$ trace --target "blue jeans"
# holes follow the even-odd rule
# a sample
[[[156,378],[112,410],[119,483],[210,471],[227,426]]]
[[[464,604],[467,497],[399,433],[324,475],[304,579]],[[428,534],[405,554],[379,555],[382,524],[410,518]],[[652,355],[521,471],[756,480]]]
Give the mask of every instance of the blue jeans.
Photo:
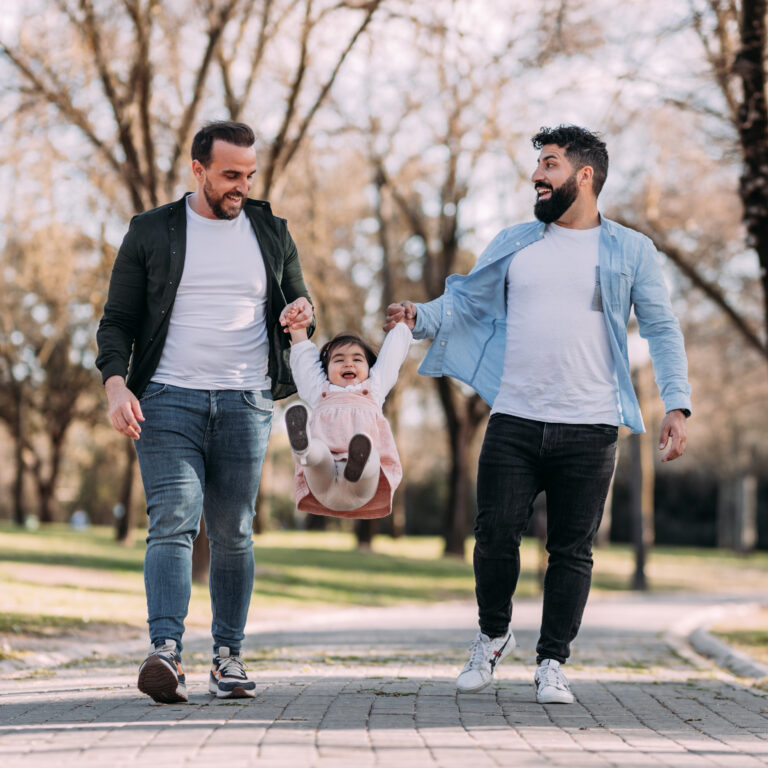
[[[210,545],[209,589],[211,597],[214,652],[224,645],[235,655],[241,647],[254,579],[252,525],[261,471],[271,429],[273,403],[270,391],[196,390],[151,382],[142,394],[140,401],[144,419],[140,438],[135,442],[147,503],[149,525],[144,570],[150,637],[153,643],[173,638],[180,650],[191,590],[192,545],[200,530],[200,518],[203,513]]]
[[[547,657],[564,663],[570,654],[570,644],[578,632],[591,584],[592,542],[598,529],[614,467],[618,427],[607,425],[546,423],[498,413],[490,419],[480,456],[477,487],[478,509],[475,527],[474,565],[480,629],[492,638],[507,633],[512,613],[512,599],[520,573],[519,549],[522,535],[528,525],[536,496],[542,491],[547,494],[547,550],[549,557],[544,582],[542,623],[537,648],[537,662]]]

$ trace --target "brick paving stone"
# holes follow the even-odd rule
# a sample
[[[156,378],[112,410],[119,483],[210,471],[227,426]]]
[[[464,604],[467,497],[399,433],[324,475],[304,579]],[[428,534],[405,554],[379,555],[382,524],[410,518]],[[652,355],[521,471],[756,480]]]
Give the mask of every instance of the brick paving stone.
[[[498,668],[494,685],[477,695],[457,694],[454,682],[474,633],[475,606],[458,604],[333,612],[326,622],[293,626],[291,632],[250,632],[246,658],[261,659],[249,671],[257,686],[255,700],[218,701],[207,694],[207,668],[187,662],[190,704],[156,705],[135,690],[135,653],[101,668],[53,670],[52,677],[24,679],[23,673],[0,677],[0,767],[5,768],[141,768],[160,765],[188,768],[340,768],[490,766],[589,768],[714,768],[745,768],[768,765],[768,697],[674,651],[663,634],[684,611],[678,597],[643,599],[633,597],[599,602],[586,620],[567,671],[577,702],[573,706],[537,705],[532,680],[540,606],[534,602],[515,605],[515,632],[521,647]],[[208,640],[189,638],[185,652],[208,654]],[[275,660],[262,652],[280,648]]]

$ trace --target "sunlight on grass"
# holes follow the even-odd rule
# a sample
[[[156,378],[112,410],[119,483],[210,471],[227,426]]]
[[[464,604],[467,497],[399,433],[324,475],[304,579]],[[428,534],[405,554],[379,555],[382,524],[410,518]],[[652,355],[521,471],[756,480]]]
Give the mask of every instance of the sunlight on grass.
[[[301,605],[302,609],[336,605],[380,605],[474,599],[474,582],[471,561],[472,542],[468,540],[465,560],[442,557],[442,540],[436,537],[375,538],[370,552],[357,550],[354,535],[342,532],[295,532],[279,531],[255,536],[256,583],[252,602],[255,613],[267,608]],[[46,526],[33,533],[0,522],[0,612],[14,616],[15,626],[27,625],[32,633],[41,623],[65,629],[68,621],[125,623],[143,629],[146,612],[142,568],[145,531],[136,531],[135,542],[127,546],[116,543],[111,528],[92,528],[80,533],[62,525]],[[651,554],[647,572],[652,591],[683,590],[725,592],[754,587],[768,591],[768,553],[756,553],[747,557],[711,550],[656,548]],[[632,552],[628,547],[612,546],[596,550],[593,585],[596,591],[628,590],[634,566]],[[540,594],[538,572],[543,560],[538,543],[526,538],[521,549],[522,571],[517,592],[519,598]],[[193,585],[188,626],[207,627],[211,621],[207,585]]]

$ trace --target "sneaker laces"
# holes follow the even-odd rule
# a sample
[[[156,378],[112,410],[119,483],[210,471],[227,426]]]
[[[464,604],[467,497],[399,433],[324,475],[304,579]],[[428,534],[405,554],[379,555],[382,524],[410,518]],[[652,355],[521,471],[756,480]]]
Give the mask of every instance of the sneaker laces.
[[[247,677],[242,659],[239,656],[221,657],[218,665],[218,669],[223,677],[245,679],[247,679]]]
[[[542,664],[540,668],[541,670],[539,677],[539,684],[548,687],[553,687],[562,690],[568,690],[568,682],[566,677],[559,667],[551,664]]]
[[[476,668],[487,664],[491,645],[490,641],[484,642],[481,635],[477,635],[469,648],[471,652],[470,658],[467,664],[467,668]]]

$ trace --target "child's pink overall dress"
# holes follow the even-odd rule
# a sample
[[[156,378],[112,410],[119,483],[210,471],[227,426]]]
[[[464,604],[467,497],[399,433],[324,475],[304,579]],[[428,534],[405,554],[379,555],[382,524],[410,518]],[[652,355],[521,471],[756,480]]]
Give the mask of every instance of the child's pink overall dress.
[[[369,382],[365,382],[361,391],[330,391],[326,382],[321,398],[310,417],[310,432],[313,438],[325,443],[335,459],[346,459],[350,439],[354,434],[361,433],[368,435],[379,454],[381,467],[378,487],[373,498],[358,509],[347,511],[337,511],[326,508],[317,500],[308,487],[302,466],[297,464],[295,478],[295,495],[297,508],[302,511],[339,517],[360,518],[376,518],[391,514],[393,492],[402,480],[401,464],[391,429],[381,410],[370,391]]]

